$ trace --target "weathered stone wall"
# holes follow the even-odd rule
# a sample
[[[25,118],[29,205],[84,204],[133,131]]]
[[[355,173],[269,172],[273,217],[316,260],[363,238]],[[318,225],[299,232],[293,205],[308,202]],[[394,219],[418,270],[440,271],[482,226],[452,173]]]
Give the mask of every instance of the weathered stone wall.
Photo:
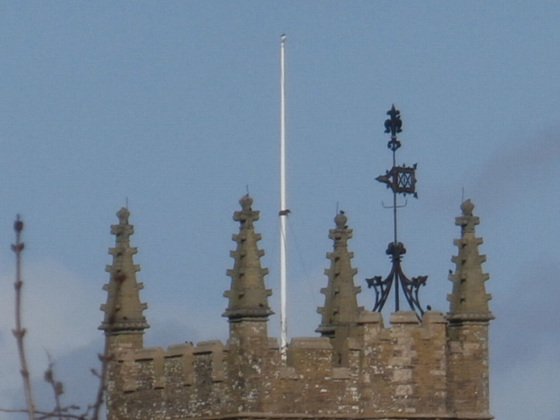
[[[111,366],[109,410],[111,420],[154,419],[171,419],[236,416],[240,413],[265,413],[295,417],[445,418],[458,418],[455,413],[484,413],[488,411],[487,366],[487,333],[484,325],[450,326],[440,312],[427,312],[420,323],[414,312],[398,312],[391,315],[389,327],[384,327],[381,314],[363,311],[357,333],[346,341],[348,359],[346,367],[334,362],[331,342],[328,337],[294,338],[290,344],[286,365],[282,363],[276,340],[261,336],[258,325],[238,323],[225,347],[220,341],[201,342],[195,347],[189,344],[175,345],[166,350],[155,348],[123,351]]]
[[[489,385],[488,322],[473,322],[468,321],[456,324],[450,324],[449,329],[449,384],[451,408],[455,412],[467,415],[474,413],[489,413]]]
[[[446,322],[441,313],[431,312],[425,315],[420,324],[414,312],[398,312],[391,315],[391,328],[383,328],[382,320],[379,314],[370,314],[364,325],[365,332],[364,337],[361,375],[363,379],[361,390],[362,399],[368,399],[368,403],[361,412],[384,413],[389,415],[406,414],[442,414],[446,412],[446,379]]]

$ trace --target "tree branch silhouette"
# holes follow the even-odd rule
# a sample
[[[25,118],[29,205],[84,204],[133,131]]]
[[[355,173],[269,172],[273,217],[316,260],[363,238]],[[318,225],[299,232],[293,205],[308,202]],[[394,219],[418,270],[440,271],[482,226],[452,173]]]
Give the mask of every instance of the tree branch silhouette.
[[[99,384],[93,404],[89,404],[82,413],[75,413],[82,408],[77,405],[62,406],[61,397],[64,392],[64,384],[56,379],[54,373],[54,362],[48,354],[49,363],[44,375],[44,379],[52,389],[54,401],[54,409],[50,411],[36,409],[34,401],[29,370],[26,356],[24,338],[27,330],[23,327],[22,306],[22,294],[24,283],[22,277],[22,254],[25,246],[21,239],[24,224],[18,214],[14,226],[16,241],[11,247],[16,256],[16,267],[14,287],[15,291],[15,328],[13,332],[17,345],[21,375],[23,380],[23,385],[26,401],[26,407],[19,409],[0,408],[0,412],[26,414],[29,420],[65,419],[86,420],[99,420],[101,409],[103,405],[106,388],[107,370],[111,358],[109,342],[105,340],[103,353],[98,355],[101,365],[100,373],[91,368],[91,373],[99,379]],[[109,324],[114,323],[114,310],[112,310],[109,317]]]

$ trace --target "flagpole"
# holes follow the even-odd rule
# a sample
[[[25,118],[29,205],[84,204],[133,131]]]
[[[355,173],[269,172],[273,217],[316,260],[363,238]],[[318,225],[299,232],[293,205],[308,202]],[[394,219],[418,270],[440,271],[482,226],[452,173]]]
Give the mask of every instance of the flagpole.
[[[281,224],[280,247],[280,280],[281,312],[281,357],[284,362],[287,358],[287,331],[286,300],[286,274],[287,270],[286,253],[286,226],[288,213],[286,201],[286,164],[285,160],[286,148],[286,135],[285,128],[286,124],[285,113],[285,46],[286,36],[284,33],[281,37],[281,125],[280,148],[280,212],[279,212]]]

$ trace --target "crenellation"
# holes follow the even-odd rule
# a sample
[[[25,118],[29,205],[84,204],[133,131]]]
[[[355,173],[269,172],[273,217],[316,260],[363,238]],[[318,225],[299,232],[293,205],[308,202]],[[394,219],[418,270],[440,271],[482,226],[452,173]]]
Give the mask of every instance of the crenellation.
[[[358,325],[358,336],[362,337],[363,343],[367,351],[366,344],[371,342],[377,339],[378,336],[384,329],[383,315],[379,312],[375,312],[364,310],[362,310],[359,315],[357,323]]]
[[[314,377],[318,374],[323,374],[332,368],[332,347],[328,338],[316,337],[307,337],[303,338],[293,338],[288,348],[287,361],[287,366],[293,366],[301,378]]]
[[[193,370],[194,360],[194,348],[192,344],[188,343],[183,343],[170,346],[165,355],[165,372],[166,382],[169,386],[174,387],[189,386],[193,384],[194,380],[194,374]]]
[[[134,353],[134,360],[137,366],[136,369],[137,385],[138,389],[157,389],[165,387],[164,350],[160,347],[156,347],[152,348],[146,348],[136,349]]]
[[[134,352],[133,350],[123,351],[120,355],[117,366],[120,368],[116,371],[114,376],[122,381],[121,388],[124,393],[128,393],[137,391],[138,387],[137,378],[137,368],[138,366],[135,360]],[[113,382],[110,382],[111,385],[115,386],[114,380]]]
[[[419,325],[421,321],[420,321],[416,312],[412,311],[399,311],[391,313],[390,318],[390,325],[397,326],[410,324],[415,325]]]
[[[376,326],[377,334],[369,337],[369,345],[364,347],[365,335],[346,339],[350,357],[348,367],[337,366],[332,359],[332,347],[327,337],[294,338],[289,345],[287,366],[283,366],[280,359],[277,340],[269,338],[261,342],[265,348],[261,351],[253,346],[253,352],[260,355],[246,371],[241,366],[247,361],[236,356],[231,348],[216,340],[200,342],[195,346],[186,343],[170,346],[165,352],[160,348],[147,348],[124,352],[121,358],[121,373],[128,369],[127,377],[136,375],[135,386],[128,381],[121,391],[142,393],[150,389],[166,388],[165,397],[180,396],[192,402],[188,417],[194,417],[232,411],[232,401],[239,401],[246,411],[258,406],[267,408],[283,406],[283,411],[291,413],[312,413],[312,404],[321,404],[321,414],[333,414],[342,411],[352,413],[383,412],[382,408],[390,403],[396,413],[445,413],[447,396],[447,377],[446,364],[447,346],[446,327],[448,322],[440,312],[427,312],[420,322],[414,313],[392,313],[391,327],[382,327],[382,318],[377,314],[363,315],[362,320]],[[468,356],[481,348],[470,343],[457,344],[456,351]],[[242,391],[243,385],[251,381],[261,383],[261,392],[252,388],[245,395]],[[244,380],[232,379],[241,373]],[[477,333],[483,343],[485,337]],[[203,401],[212,401],[211,406]],[[130,366],[131,359],[135,366]]]
[[[222,342],[218,340],[212,340],[210,341],[205,341],[198,343],[193,352],[195,359],[194,365],[197,366],[197,360],[205,360],[204,365],[208,364],[208,370],[203,372],[210,372],[210,377],[212,382],[222,382],[224,379],[224,346]],[[206,363],[207,359],[210,363]]]

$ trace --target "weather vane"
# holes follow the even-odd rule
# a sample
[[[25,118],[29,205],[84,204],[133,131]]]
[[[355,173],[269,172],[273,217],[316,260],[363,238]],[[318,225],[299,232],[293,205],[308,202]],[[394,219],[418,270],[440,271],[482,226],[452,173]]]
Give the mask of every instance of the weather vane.
[[[420,276],[409,279],[404,273],[401,266],[402,257],[406,252],[403,243],[398,241],[397,220],[397,210],[406,205],[397,206],[397,194],[405,195],[410,194],[417,198],[415,173],[417,165],[409,166],[404,165],[396,166],[396,152],[401,146],[401,142],[397,139],[397,134],[402,132],[402,122],[399,111],[393,106],[387,113],[390,118],[385,121],[385,133],[391,133],[391,138],[387,145],[392,152],[393,160],[393,167],[384,174],[375,179],[383,183],[393,191],[393,205],[387,207],[393,209],[394,241],[389,243],[386,253],[391,257],[392,267],[388,276],[384,279],[380,276],[375,276],[366,280],[369,288],[374,288],[376,296],[373,311],[382,311],[394,285],[395,303],[395,311],[400,311],[400,293],[402,292],[410,308],[421,316],[424,312],[419,300],[418,295],[420,286],[426,285],[427,276]]]

